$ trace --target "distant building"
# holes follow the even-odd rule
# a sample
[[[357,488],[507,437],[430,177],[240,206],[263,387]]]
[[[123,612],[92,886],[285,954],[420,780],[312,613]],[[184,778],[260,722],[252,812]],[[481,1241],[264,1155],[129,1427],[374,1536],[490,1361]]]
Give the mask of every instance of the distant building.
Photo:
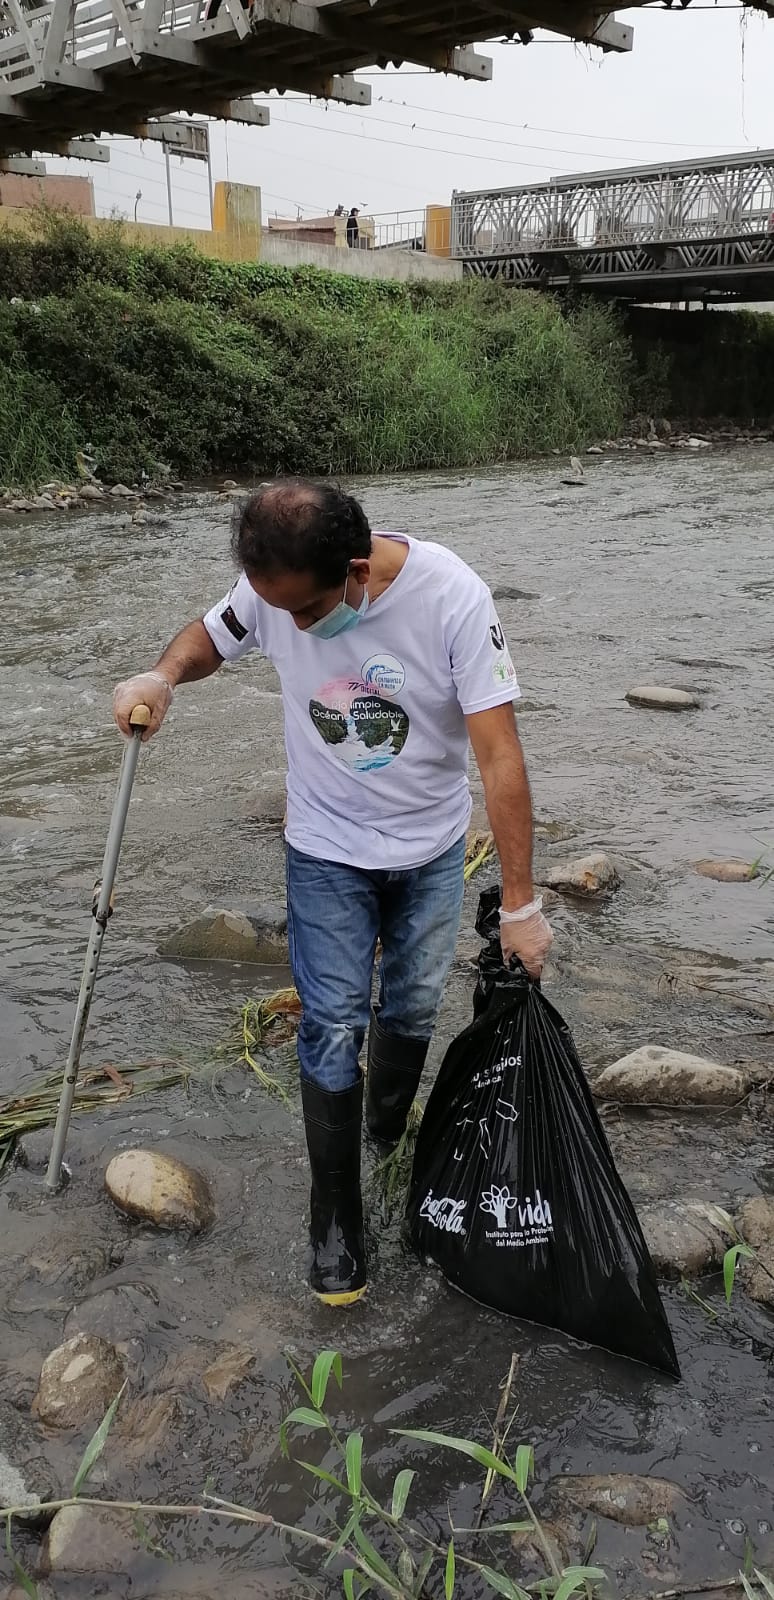
[[[279,235],[288,240],[307,244],[346,249],[346,217],[343,210],[337,214],[310,218],[285,219],[273,217],[267,219],[266,226],[270,234]],[[374,224],[371,218],[358,216],[360,248],[374,249]]]
[[[55,210],[68,210],[76,215],[92,217],[96,215],[92,179],[82,177],[64,176],[51,174],[43,177],[25,176],[18,174],[0,172],[0,207],[29,209],[43,205]]]

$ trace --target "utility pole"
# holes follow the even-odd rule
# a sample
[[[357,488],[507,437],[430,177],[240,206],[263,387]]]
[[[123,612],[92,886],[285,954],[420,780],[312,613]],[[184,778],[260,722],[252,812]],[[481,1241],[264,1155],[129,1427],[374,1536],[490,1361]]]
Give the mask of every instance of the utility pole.
[[[173,226],[173,202],[171,172],[169,148],[167,141],[163,139],[163,148],[165,161],[168,209],[168,220],[170,228]]]

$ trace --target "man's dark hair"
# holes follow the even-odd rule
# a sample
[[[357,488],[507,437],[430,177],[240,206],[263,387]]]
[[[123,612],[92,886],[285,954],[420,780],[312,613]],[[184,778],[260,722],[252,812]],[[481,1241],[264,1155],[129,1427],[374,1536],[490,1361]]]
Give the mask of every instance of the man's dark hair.
[[[324,588],[343,584],[352,559],[368,559],[371,553],[371,529],[360,503],[336,485],[327,483],[318,485],[302,479],[281,479],[262,485],[238,514],[232,538],[232,553],[237,564],[250,576],[272,576],[282,572],[311,572]]]

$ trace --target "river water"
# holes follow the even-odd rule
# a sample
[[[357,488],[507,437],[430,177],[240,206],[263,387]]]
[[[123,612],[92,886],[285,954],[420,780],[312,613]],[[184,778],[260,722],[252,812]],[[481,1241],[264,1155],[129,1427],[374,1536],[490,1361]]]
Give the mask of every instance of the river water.
[[[190,1501],[204,1489],[324,1531],[301,1470],[280,1459],[276,1428],[296,1394],[283,1352],[308,1366],[317,1350],[334,1342],[345,1354],[345,1394],[335,1404],[341,1426],[364,1425],[370,1469],[377,1484],[407,1462],[420,1471],[413,1502],[429,1527],[473,1516],[478,1468],[393,1438],[390,1427],[433,1427],[486,1440],[513,1350],[520,1354],[513,1439],[534,1442],[539,1486],[558,1472],[651,1471],[679,1482],[687,1496],[667,1535],[600,1521],[596,1555],[626,1596],[735,1573],[749,1538],[760,1560],[773,1560],[772,1318],[740,1296],[727,1314],[716,1279],[700,1286],[714,1317],[674,1283],[665,1294],[684,1375],[680,1386],[541,1330],[504,1321],[460,1299],[403,1252],[398,1226],[372,1209],[373,1285],[365,1304],[340,1322],[309,1302],[303,1284],[306,1172],[299,1114],[269,1100],[229,1050],[215,1058],[255,980],[248,968],[177,964],[157,957],[158,939],[208,904],[248,907],[282,899],[283,750],[277,681],[269,664],[252,658],[178,694],[162,735],[143,751],[83,1062],[118,1064],[178,1054],[196,1068],[188,1087],[123,1103],[72,1127],[69,1188],[52,1202],[43,1194],[39,1161],[0,1178],[3,1297],[0,1313],[0,1401],[25,1421],[44,1354],[80,1326],[127,1340],[132,1387],[94,1482],[107,1495]],[[583,489],[563,488],[556,462],[467,477],[426,475],[359,482],[373,524],[445,541],[497,586],[522,592],[498,603],[526,698],[520,724],[535,792],[541,862],[602,847],[617,860],[624,886],[604,908],[561,906],[552,914],[558,941],[546,989],[569,1019],[590,1070],[645,1042],[672,1044],[730,1062],[774,1064],[774,886],[714,883],[691,870],[698,856],[759,856],[774,839],[774,547],[770,530],[774,450],[594,458]],[[63,1065],[120,751],[109,708],[111,683],[153,660],[162,642],[229,587],[228,504],[204,491],[150,507],[148,523],[130,527],[125,508],[2,523],[0,839],[3,884],[0,1097]],[[771,1110],[761,1096],[731,1113],[642,1112],[608,1118],[608,1129],[634,1199],[698,1195],[725,1203],[774,1186]],[[315,1561],[252,1529],[184,1520],[162,1529],[169,1562],[145,1550],[110,1579],[56,1576],[56,1596],[282,1596],[339,1592]],[[191,1243],[127,1224],[104,1197],[101,1177],[110,1154],[133,1143],[157,1143],[206,1170],[218,1201],[213,1232]],[[475,884],[431,1062],[469,1015]],[[68,1486],[89,1432],[50,1435],[30,1421],[28,1443],[56,1489]],[[696,688],[702,709],[682,716],[631,709],[623,695],[637,681]],[[246,1376],[221,1400],[208,1397],[200,1374],[226,1346],[255,1354]],[[486,1592],[472,1576],[457,1588],[467,1598]],[[493,1514],[519,1514],[500,1496]]]

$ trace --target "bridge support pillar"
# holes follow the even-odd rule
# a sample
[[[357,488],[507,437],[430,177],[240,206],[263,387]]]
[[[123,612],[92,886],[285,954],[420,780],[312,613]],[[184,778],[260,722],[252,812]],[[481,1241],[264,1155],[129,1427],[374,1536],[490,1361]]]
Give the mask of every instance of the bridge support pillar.
[[[213,200],[213,231],[231,237],[239,246],[236,258],[245,259],[245,245],[254,244],[255,260],[261,255],[261,189],[254,186],[222,181],[215,184]]]

